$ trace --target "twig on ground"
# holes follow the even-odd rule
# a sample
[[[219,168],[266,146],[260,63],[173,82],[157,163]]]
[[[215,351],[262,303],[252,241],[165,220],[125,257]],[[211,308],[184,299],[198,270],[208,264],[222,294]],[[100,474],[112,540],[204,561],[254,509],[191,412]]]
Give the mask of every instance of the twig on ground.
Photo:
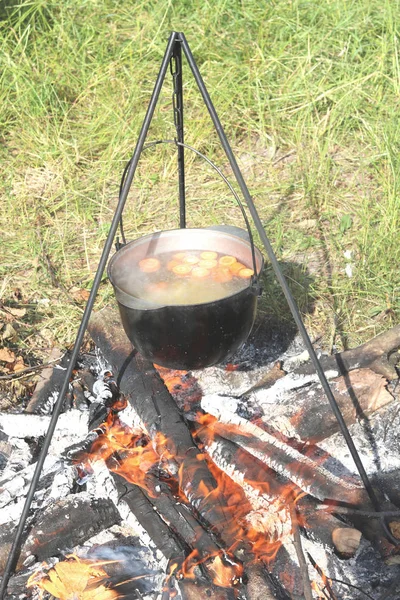
[[[45,363],[39,365],[28,367],[24,369],[11,373],[7,375],[0,376],[0,380],[7,380],[12,379],[17,380],[25,377],[29,373],[34,371],[41,370],[47,367],[55,364],[59,362],[63,359],[64,355],[63,356]]]
[[[308,571],[308,567],[303,550],[301,540],[296,508],[294,503],[292,501],[289,506],[290,510],[290,515],[292,524],[294,544],[302,576],[303,581],[303,585],[304,595],[305,600],[313,600],[311,584]]]

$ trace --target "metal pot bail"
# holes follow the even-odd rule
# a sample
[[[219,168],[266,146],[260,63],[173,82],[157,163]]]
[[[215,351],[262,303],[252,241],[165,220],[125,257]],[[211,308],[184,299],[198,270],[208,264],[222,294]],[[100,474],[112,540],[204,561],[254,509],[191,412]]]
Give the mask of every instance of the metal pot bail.
[[[262,288],[259,282],[259,278],[257,272],[254,241],[250,226],[249,220],[243,205],[237,193],[227,178],[222,172],[219,167],[205,155],[190,145],[180,142],[175,139],[171,140],[157,140],[144,145],[143,150],[162,144],[172,144],[178,147],[180,146],[190,150],[202,158],[213,168],[226,184],[235,198],[237,204],[240,209],[245,222],[251,250],[254,275],[252,277],[250,287],[253,294],[259,296],[262,292]],[[127,243],[123,227],[123,221],[122,214],[119,221],[122,243],[120,243],[118,237],[115,246],[117,251]],[[119,191],[119,198],[124,190],[125,180],[131,161],[128,161],[124,169],[121,180]]]

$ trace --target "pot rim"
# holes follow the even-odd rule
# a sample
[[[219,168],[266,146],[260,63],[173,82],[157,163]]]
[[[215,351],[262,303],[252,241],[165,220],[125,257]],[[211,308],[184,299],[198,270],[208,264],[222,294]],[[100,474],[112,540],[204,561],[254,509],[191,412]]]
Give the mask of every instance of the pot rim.
[[[113,265],[121,254],[130,247],[144,243],[149,239],[158,237],[163,234],[176,233],[195,232],[207,233],[208,236],[212,236],[218,238],[230,238],[249,248],[251,253],[251,242],[230,233],[204,228],[175,228],[177,229],[161,230],[147,234],[129,242],[116,251],[110,259],[107,266],[107,275],[114,289],[118,303],[128,308],[134,308],[140,310],[153,310],[162,309],[168,307],[181,309],[187,307],[203,307],[224,301],[249,291],[255,295],[259,295],[258,287],[255,285],[258,281],[264,266],[264,259],[262,254],[258,248],[254,245],[254,249],[256,260],[260,265],[253,282],[250,280],[248,286],[242,288],[236,292],[224,296],[216,300],[191,304],[165,304],[153,303],[147,300],[135,297],[121,289],[113,280],[111,272]]]

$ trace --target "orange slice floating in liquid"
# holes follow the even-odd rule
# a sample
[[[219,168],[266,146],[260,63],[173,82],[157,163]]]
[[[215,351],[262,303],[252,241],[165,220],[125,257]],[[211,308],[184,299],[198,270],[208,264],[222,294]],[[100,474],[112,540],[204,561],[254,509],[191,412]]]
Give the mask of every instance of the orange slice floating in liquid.
[[[254,271],[252,269],[248,268],[242,268],[238,273],[239,277],[244,278],[249,278],[254,275]]]
[[[188,264],[179,264],[175,266],[174,266],[172,270],[173,273],[179,276],[185,276],[189,275],[192,270],[192,266]]]
[[[236,262],[229,266],[229,268],[230,272],[235,275],[237,275],[241,270],[246,268],[247,267],[243,264],[238,262]]]
[[[202,267],[206,269],[211,269],[215,268],[218,264],[217,260],[211,259],[203,259],[205,260],[200,260],[198,264],[198,267]]]
[[[158,259],[154,258],[145,258],[139,262],[139,267],[142,272],[146,273],[150,273],[158,271],[160,267],[160,262]]]
[[[191,274],[192,277],[201,279],[202,278],[208,277],[210,273],[210,270],[206,268],[198,266],[197,266],[192,269]]]
[[[200,259],[197,257],[193,255],[187,255],[183,260],[184,263],[191,264],[193,265],[198,263]]]
[[[212,276],[215,282],[224,283],[228,282],[232,280],[232,275],[229,270],[228,268],[220,267],[213,271]]]
[[[201,259],[206,260],[214,260],[216,259],[218,255],[217,252],[211,251],[205,251],[200,254]]]
[[[167,264],[167,270],[169,271],[173,271],[173,268],[181,263],[180,261],[176,259],[171,259]]]
[[[232,256],[222,256],[219,260],[219,264],[224,267],[229,267],[235,263],[237,262],[236,258]]]

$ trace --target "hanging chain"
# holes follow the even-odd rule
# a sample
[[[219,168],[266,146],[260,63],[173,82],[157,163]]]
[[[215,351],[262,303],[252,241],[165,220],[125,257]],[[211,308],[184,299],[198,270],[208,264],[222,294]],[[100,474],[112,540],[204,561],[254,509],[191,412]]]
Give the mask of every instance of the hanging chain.
[[[176,135],[175,142],[180,136],[180,130],[182,129],[183,123],[182,112],[178,100],[178,78],[180,74],[180,64],[175,54],[172,54],[170,61],[170,70],[173,80],[173,88],[172,99],[173,111],[174,123],[176,131]]]

